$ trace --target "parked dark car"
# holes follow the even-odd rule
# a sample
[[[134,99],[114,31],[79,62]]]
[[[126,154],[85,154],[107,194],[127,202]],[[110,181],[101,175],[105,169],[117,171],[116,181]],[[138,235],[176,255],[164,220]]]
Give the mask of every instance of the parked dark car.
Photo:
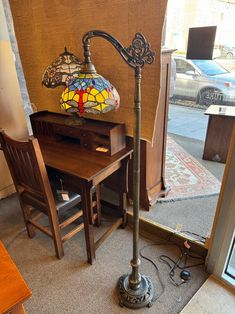
[[[176,77],[173,97],[176,98],[194,100],[201,105],[207,107],[212,104],[227,105],[235,106],[235,72],[230,72],[213,60],[187,60],[183,57],[175,56],[174,60],[176,63]]]

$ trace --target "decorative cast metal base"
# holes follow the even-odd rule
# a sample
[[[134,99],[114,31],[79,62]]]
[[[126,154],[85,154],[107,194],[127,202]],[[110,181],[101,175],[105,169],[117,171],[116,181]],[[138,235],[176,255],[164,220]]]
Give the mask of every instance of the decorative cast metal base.
[[[140,287],[136,290],[132,289],[129,285],[129,274],[125,274],[119,278],[117,289],[119,300],[120,307],[121,306],[125,306],[129,308],[134,308],[151,307],[152,305],[154,293],[154,287],[150,278],[142,274],[140,274],[141,278]]]

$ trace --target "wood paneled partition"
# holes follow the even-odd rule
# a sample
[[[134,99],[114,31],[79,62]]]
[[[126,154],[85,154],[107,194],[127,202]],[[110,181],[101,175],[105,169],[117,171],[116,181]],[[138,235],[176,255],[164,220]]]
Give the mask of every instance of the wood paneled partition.
[[[155,62],[151,65],[146,65],[143,71],[142,98],[142,138],[152,142],[154,128],[155,116],[157,112],[160,87],[160,66],[161,36],[167,0],[79,0],[49,0],[29,0],[9,0],[21,59],[30,98],[31,102],[40,110],[46,109],[58,112],[60,111],[59,100],[63,88],[48,89],[41,84],[42,75],[46,67],[63,51],[65,47],[83,60],[83,52],[81,40],[84,33],[90,30],[97,29],[103,30],[113,35],[125,46],[129,46],[136,32],[141,32],[146,36],[156,54]],[[121,108],[116,112],[111,112],[95,117],[99,119],[126,124],[128,135],[132,135],[134,113],[133,108],[134,86],[134,73],[125,63],[114,48],[106,41],[101,38],[94,38],[91,42],[92,59],[98,73],[109,79],[119,92],[121,99]]]

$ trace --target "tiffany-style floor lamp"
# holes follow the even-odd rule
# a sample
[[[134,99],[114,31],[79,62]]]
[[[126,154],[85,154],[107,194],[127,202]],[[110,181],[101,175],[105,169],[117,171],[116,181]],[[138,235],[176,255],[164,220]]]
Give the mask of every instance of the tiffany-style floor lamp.
[[[120,277],[118,282],[117,289],[120,304],[132,308],[139,308],[151,305],[153,301],[154,287],[149,277],[139,273],[139,268],[140,264],[138,248],[139,232],[139,200],[140,178],[140,143],[141,121],[141,73],[142,69],[146,63],[151,64],[154,59],[154,54],[150,49],[150,45],[141,33],[137,33],[134,38],[131,45],[127,48],[123,47],[120,42],[108,33],[97,30],[86,32],[83,39],[85,61],[80,73],[75,79],[71,80],[62,95],[61,100],[61,104],[64,110],[70,112],[76,112],[82,115],[84,112],[93,113],[103,113],[119,107],[120,99],[116,90],[109,82],[97,73],[94,66],[91,62],[90,53],[90,39],[94,37],[102,37],[111,43],[116,49],[124,60],[135,72],[135,93],[134,97],[135,111],[134,144],[133,189],[133,257],[131,261],[132,271],[130,274],[126,274]]]

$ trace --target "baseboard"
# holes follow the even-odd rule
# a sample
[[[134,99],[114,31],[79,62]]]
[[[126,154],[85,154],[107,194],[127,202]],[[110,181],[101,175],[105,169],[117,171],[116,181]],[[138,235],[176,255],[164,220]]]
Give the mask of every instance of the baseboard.
[[[14,193],[15,193],[15,188],[13,184],[11,185],[10,185],[1,190],[0,191],[0,200],[9,196]]]
[[[168,227],[155,222],[150,220],[146,218],[140,217],[139,221],[140,235],[144,236],[152,241],[154,241],[158,242],[160,237],[161,238],[165,240],[169,240],[169,238],[171,242],[176,243],[180,245],[184,245],[185,241],[190,245],[190,249],[194,252],[206,258],[208,250],[207,249],[204,244],[187,235],[176,233],[176,231]],[[131,227],[133,223],[133,213],[129,211],[128,210],[127,214],[128,223]]]

